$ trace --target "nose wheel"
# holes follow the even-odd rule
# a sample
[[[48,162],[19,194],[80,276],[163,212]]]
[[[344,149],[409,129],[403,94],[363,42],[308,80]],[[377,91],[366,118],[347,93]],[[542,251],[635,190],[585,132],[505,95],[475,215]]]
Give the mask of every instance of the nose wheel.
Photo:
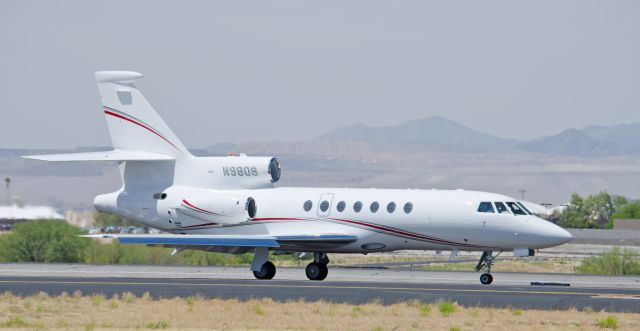
[[[494,263],[494,259],[501,253],[499,253],[494,256],[492,255],[492,251],[484,251],[480,259],[480,260],[475,268],[476,271],[486,270],[487,271],[480,276],[480,282],[485,285],[490,285],[493,281],[493,277],[491,274],[491,267]]]
[[[480,276],[480,282],[485,285],[487,285],[491,284],[493,280],[493,276],[489,273],[485,273]]]

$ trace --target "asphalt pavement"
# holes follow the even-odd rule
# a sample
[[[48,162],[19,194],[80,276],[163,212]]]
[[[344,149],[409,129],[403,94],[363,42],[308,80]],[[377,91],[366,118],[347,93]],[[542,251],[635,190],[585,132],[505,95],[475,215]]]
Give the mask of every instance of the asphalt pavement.
[[[117,293],[130,292],[140,296],[146,292],[155,298],[185,297],[199,295],[210,298],[233,298],[243,300],[268,297],[278,301],[297,300],[337,302],[360,304],[375,300],[386,304],[412,300],[427,302],[451,300],[466,306],[501,307],[548,309],[584,309],[640,312],[640,277],[614,277],[556,274],[494,273],[495,282],[491,285],[479,285],[477,278],[480,274],[468,272],[403,271],[332,268],[326,281],[309,281],[304,278],[304,270],[300,268],[279,268],[275,280],[255,280],[246,268],[151,266],[110,266],[43,264],[0,264],[0,292],[6,291],[21,295],[29,295],[42,291],[52,295],[80,291],[84,294],[100,293],[109,296]],[[565,283],[571,286],[532,286],[530,282]]]

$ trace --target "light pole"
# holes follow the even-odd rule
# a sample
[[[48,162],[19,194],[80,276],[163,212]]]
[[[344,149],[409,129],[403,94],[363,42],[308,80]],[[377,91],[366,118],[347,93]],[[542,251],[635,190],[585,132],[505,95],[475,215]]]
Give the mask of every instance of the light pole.
[[[525,201],[525,196],[526,190],[522,189],[518,191],[521,195],[521,200],[524,201]]]
[[[10,190],[11,178],[9,177],[5,177],[4,181],[5,181],[7,193],[7,203],[10,204],[11,204],[10,197],[11,199]]]

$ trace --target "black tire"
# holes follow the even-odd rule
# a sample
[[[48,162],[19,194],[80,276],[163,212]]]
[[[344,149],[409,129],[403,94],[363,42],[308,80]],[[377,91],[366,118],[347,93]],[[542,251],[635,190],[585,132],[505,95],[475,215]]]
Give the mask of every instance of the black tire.
[[[266,261],[261,267],[260,271],[253,271],[255,278],[260,279],[264,279],[268,280],[273,278],[275,276],[276,272],[276,268],[274,264],[270,261]]]
[[[318,281],[324,280],[327,277],[328,273],[328,269],[327,265],[322,263],[312,262],[306,267],[305,272],[308,279]]]
[[[485,285],[488,285],[492,283],[493,279],[492,275],[488,273],[485,273],[480,276],[480,282]]]

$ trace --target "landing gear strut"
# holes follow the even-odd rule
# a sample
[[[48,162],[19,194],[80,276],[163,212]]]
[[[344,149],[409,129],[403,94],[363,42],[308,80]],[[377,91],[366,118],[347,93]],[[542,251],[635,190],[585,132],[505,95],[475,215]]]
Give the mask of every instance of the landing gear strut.
[[[327,264],[330,263],[326,253],[314,253],[314,261],[307,265],[305,272],[308,279],[320,281],[325,279],[328,274],[328,269]]]
[[[480,276],[480,282],[485,285],[491,284],[493,280],[493,276],[491,274],[491,267],[493,264],[495,259],[500,253],[495,256],[492,255],[492,251],[484,251],[480,259],[480,260],[475,268],[476,271],[480,271],[486,269],[486,272]]]

